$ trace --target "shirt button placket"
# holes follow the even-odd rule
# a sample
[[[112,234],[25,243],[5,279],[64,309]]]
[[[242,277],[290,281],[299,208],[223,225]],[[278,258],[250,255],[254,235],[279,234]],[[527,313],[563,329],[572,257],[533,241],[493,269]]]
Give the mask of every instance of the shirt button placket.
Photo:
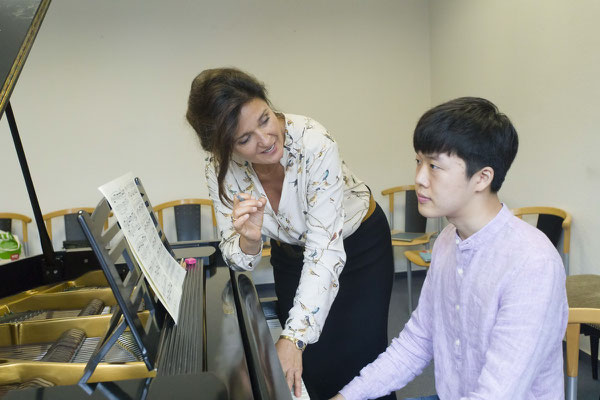
[[[458,362],[460,362],[461,358],[461,354],[460,339],[457,338],[454,343],[454,351],[457,363]]]

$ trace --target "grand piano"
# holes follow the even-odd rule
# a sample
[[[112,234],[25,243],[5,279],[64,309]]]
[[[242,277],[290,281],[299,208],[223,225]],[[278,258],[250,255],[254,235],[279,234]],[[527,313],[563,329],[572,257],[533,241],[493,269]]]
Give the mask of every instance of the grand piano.
[[[198,265],[186,275],[179,323],[175,323],[147,287],[145,279],[128,257],[127,244],[99,243],[100,236],[93,226],[103,226],[110,210],[102,199],[93,216],[82,212],[78,217],[90,241],[91,248],[55,251],[47,234],[10,101],[10,96],[50,4],[50,0],[12,0],[0,6],[0,78],[3,85],[0,92],[0,120],[4,115],[9,125],[23,174],[40,238],[42,254],[0,265],[0,396],[9,399],[158,399],[166,398],[239,399],[292,399],[283,375],[259,297],[249,274],[231,272],[220,257],[216,242],[194,243],[192,247],[177,248],[168,243],[155,222],[164,244],[173,256],[181,255],[197,257]],[[121,295],[123,286],[132,289],[125,300]],[[137,321],[122,326],[126,314]],[[109,344],[110,334],[119,329],[117,325],[123,327]],[[110,229],[114,235],[120,228],[115,222]],[[151,203],[145,198],[149,213],[153,216]],[[140,340],[135,333],[141,332],[144,339]]]

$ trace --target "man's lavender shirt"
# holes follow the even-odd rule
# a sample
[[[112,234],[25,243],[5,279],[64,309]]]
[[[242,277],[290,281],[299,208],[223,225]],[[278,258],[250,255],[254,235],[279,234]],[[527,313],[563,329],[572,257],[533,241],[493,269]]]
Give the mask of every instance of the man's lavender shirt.
[[[403,387],[423,371],[433,357],[435,361],[435,378],[437,394],[444,400],[471,399],[511,400],[522,399],[564,399],[562,340],[565,332],[568,316],[564,268],[559,254],[542,232],[516,217],[504,204],[497,216],[479,231],[462,242],[453,225],[447,226],[435,242],[431,265],[424,283],[418,305],[402,332],[376,360],[361,370],[360,374],[340,391],[347,400],[376,398]]]

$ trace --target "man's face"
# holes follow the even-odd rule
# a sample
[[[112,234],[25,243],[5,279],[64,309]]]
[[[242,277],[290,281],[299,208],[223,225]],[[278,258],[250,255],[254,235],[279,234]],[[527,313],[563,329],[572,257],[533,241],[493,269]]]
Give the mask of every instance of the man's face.
[[[453,219],[467,216],[469,209],[468,205],[475,193],[475,175],[467,179],[466,172],[466,165],[463,159],[455,155],[449,155],[445,153],[435,154],[423,154],[419,151],[416,156],[416,172],[415,183],[419,212],[424,216],[429,218],[442,217]]]

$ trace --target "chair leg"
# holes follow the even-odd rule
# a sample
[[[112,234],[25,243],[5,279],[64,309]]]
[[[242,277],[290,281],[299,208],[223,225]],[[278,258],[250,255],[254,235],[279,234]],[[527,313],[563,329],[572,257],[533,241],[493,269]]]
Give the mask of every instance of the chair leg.
[[[590,335],[591,355],[592,376],[594,380],[598,380],[598,355],[599,343],[600,337],[598,336]]]
[[[567,376],[566,389],[566,394],[565,399],[568,400],[577,400],[577,377],[573,377]]]
[[[578,363],[579,357],[579,346],[580,324],[573,323],[567,325],[566,336],[566,370],[567,374],[566,389],[566,400],[576,400],[577,398]]]
[[[408,315],[410,316],[413,310],[412,297],[412,266],[411,261],[407,259],[407,274],[408,296]]]

